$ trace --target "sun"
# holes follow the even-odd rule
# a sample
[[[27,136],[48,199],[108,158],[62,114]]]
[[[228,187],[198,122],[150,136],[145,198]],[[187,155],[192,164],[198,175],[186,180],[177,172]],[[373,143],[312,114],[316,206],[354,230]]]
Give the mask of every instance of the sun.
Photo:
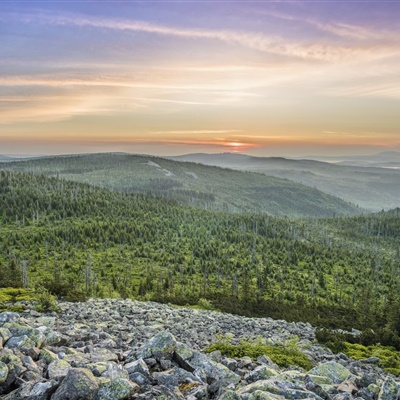
[[[236,142],[229,142],[226,144],[229,150],[233,152],[239,152],[243,150],[246,147],[244,143]]]

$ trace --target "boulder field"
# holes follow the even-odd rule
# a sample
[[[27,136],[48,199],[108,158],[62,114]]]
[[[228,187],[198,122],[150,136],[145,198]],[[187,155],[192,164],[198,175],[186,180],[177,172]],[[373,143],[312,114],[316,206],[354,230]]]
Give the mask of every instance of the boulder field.
[[[294,323],[266,318],[248,318],[211,311],[174,307],[156,303],[117,299],[94,299],[81,303],[60,302],[61,313],[40,314],[31,307],[21,313],[6,312],[0,313],[0,398],[8,400],[113,400],[131,399],[146,400],[216,399],[223,400],[276,400],[295,399],[340,400],[400,400],[400,379],[385,373],[377,365],[378,359],[353,360],[341,353],[335,354],[315,341],[315,330],[309,323]],[[281,344],[296,336],[298,349],[310,358],[314,368],[307,371],[297,366],[281,368],[263,354],[255,360],[248,357],[230,358],[217,351],[208,354],[204,349],[225,334],[234,344],[244,338],[255,338],[271,344]]]

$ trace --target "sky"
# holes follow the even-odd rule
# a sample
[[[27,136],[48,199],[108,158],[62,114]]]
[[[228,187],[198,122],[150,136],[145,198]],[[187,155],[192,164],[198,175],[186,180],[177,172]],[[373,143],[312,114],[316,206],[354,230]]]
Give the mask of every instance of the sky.
[[[349,155],[372,154],[383,151],[400,151],[400,1],[323,0],[229,1],[208,0],[150,1],[0,0],[0,154],[62,154],[88,152],[125,152],[145,154],[170,155],[204,152],[212,153],[239,152],[260,156]]]

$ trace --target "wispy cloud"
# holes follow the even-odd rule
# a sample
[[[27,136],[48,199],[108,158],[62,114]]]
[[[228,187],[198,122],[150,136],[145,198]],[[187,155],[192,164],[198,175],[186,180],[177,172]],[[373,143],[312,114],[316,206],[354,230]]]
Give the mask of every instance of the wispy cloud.
[[[377,56],[383,47],[370,46],[344,45],[332,43],[325,43],[321,40],[317,43],[309,43],[302,41],[295,42],[276,35],[268,35],[263,33],[228,30],[217,30],[185,28],[153,24],[141,21],[133,21],[98,18],[90,18],[80,15],[52,15],[40,14],[34,15],[17,16],[22,21],[28,23],[40,23],[56,25],[81,26],[85,27],[104,28],[121,31],[145,32],[155,34],[187,38],[216,40],[229,43],[233,43],[259,51],[291,57],[326,61],[330,61],[352,57],[359,55]],[[361,35],[361,30],[351,26],[342,24],[335,27],[325,26],[324,30],[328,30],[356,35]],[[395,45],[396,49],[399,50],[399,46]]]
[[[155,131],[150,133],[165,135],[163,134],[174,135],[201,135],[205,134],[209,135],[218,134],[228,134],[232,133],[243,132],[240,130],[169,130],[165,131]]]
[[[330,33],[340,37],[361,40],[382,39],[386,40],[392,36],[394,32],[389,32],[385,30],[381,30],[373,29],[370,27],[338,21],[326,21],[322,22],[317,20],[306,17],[300,17],[280,12],[270,11],[263,11],[263,14],[284,20],[298,22],[309,25],[321,31]],[[396,37],[399,37],[399,32],[397,32]]]

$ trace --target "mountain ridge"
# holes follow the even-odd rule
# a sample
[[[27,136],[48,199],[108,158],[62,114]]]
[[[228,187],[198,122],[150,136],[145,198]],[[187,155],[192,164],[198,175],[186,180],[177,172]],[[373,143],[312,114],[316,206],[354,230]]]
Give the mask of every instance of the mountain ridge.
[[[289,180],[266,176],[259,173],[238,171],[221,167],[205,166],[193,163],[184,163],[164,158],[142,155],[101,153],[97,154],[72,155],[6,163],[1,165],[2,170],[26,171],[59,177],[80,182],[84,182],[116,190],[141,193],[151,193],[175,199],[184,203],[211,209],[234,211],[267,212],[274,215],[306,216],[353,215],[363,212],[360,208],[341,199],[306,186]]]

